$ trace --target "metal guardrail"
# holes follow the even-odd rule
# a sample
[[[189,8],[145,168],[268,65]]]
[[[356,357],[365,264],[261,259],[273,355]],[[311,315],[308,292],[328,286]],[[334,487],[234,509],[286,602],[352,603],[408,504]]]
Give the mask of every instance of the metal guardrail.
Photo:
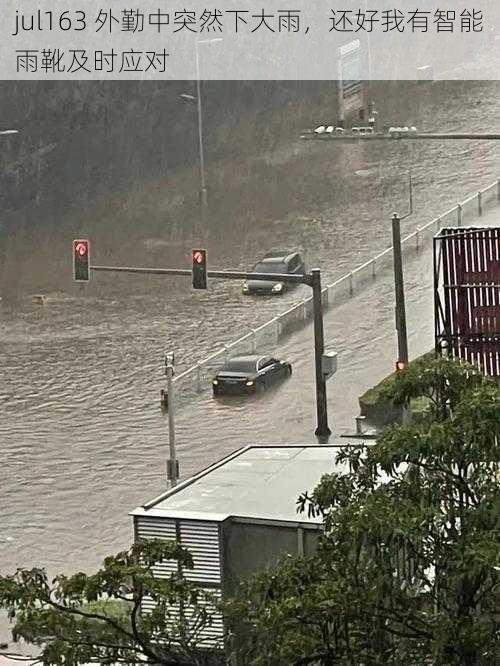
[[[269,350],[276,346],[281,339],[306,325],[312,318],[312,297],[307,297],[280,314],[239,338],[225,344],[211,355],[174,377],[177,396],[195,395],[211,385],[212,378],[230,356]],[[430,240],[441,227],[448,225],[461,225],[481,216],[487,206],[493,202],[496,206],[500,200],[500,179],[494,182],[414,231],[402,239],[403,253],[419,252],[425,243]],[[391,246],[322,289],[323,305],[326,310],[353,296],[361,285],[367,281],[376,279],[377,275],[391,265],[393,247]]]

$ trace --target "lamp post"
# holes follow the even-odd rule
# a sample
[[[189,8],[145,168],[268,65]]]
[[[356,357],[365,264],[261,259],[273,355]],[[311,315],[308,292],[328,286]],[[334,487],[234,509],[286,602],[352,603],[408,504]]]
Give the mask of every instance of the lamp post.
[[[195,41],[196,86],[196,97],[188,94],[181,94],[180,97],[185,100],[191,102],[196,102],[197,106],[198,130],[198,143],[199,157],[200,179],[200,206],[202,223],[205,227],[206,210],[208,206],[208,196],[206,184],[203,136],[203,126],[202,99],[200,73],[199,45],[216,43],[222,41],[222,38],[213,38],[215,39],[199,40]]]

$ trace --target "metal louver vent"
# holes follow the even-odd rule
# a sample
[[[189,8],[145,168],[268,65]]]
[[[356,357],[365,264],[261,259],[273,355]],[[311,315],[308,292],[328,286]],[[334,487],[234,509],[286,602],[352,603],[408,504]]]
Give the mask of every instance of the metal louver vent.
[[[162,539],[176,541],[176,528],[174,520],[158,519],[139,517],[136,523],[136,533],[138,539]],[[167,561],[156,564],[154,568],[155,575],[159,577],[169,577],[171,573],[177,572],[178,568],[177,562],[173,560]]]
[[[176,540],[176,531],[175,520],[170,519],[143,517],[139,517],[136,522],[137,534],[139,538],[147,539],[158,538]]]
[[[221,569],[219,536],[218,523],[214,523],[198,521],[182,521],[180,524],[181,544],[191,552],[194,562],[194,569],[184,571],[184,575],[186,579],[194,582],[218,584],[220,585],[221,581]]]
[[[164,518],[137,517],[136,522],[136,534],[138,539],[163,539],[175,541],[179,534],[181,545],[189,551],[193,557],[194,569],[182,569],[184,578],[198,585],[200,592],[204,590],[217,599],[221,599],[221,564],[219,534],[219,524],[214,522],[182,520]],[[220,645],[224,631],[222,614],[215,609],[212,602],[202,599],[200,594],[200,605],[205,606],[209,614],[210,622],[201,629],[197,629],[197,642],[200,647],[214,647]],[[156,577],[167,577],[177,571],[177,561],[167,561],[155,564],[153,570]],[[170,623],[175,637],[181,612],[178,604],[169,607],[170,615],[166,625]],[[182,610],[184,619],[195,628],[197,618],[194,608],[188,606]],[[142,603],[142,611],[148,613],[154,609],[155,604],[151,598],[145,597]]]

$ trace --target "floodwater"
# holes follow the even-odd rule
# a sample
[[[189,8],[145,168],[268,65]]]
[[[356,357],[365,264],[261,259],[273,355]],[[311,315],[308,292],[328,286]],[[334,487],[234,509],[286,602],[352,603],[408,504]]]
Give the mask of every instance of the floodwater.
[[[42,565],[52,572],[94,568],[105,555],[128,544],[133,536],[128,511],[164,489],[168,426],[159,408],[159,390],[164,386],[163,354],[174,348],[179,372],[218,347],[285,309],[303,294],[299,289],[274,300],[244,298],[239,284],[214,282],[206,293],[193,293],[181,279],[93,276],[91,288],[75,288],[68,280],[47,295],[43,307],[32,302],[36,287],[0,304],[0,571],[7,572],[19,566]],[[294,207],[287,216],[261,225],[237,224],[219,241],[214,268],[250,268],[260,253],[276,247],[299,247],[309,267],[321,266],[326,284],[389,245],[391,211],[406,212],[407,163],[412,165],[415,213],[404,221],[404,232],[424,223],[498,177],[499,149],[493,142],[390,144],[337,147],[290,140],[290,146],[261,159],[267,164],[288,165],[288,177],[300,192],[302,171],[332,193],[321,191],[320,204],[312,207],[310,197],[294,198]],[[314,412],[311,332],[310,327],[285,341],[279,352],[295,365],[292,379],[258,400],[213,400],[206,394],[180,407],[177,416],[178,449],[183,478],[245,444],[313,443]],[[339,372],[329,384],[330,420],[336,432],[352,428],[358,395],[392,369],[395,356],[392,289],[389,271],[355,298],[330,312],[326,320],[326,341],[339,351]],[[491,130],[500,112],[499,85],[484,82],[469,89],[461,85],[456,95],[441,101],[437,96],[419,108],[419,128]],[[432,346],[431,257],[427,250],[406,265],[407,308],[412,356]],[[7,280],[17,278],[12,268]],[[123,258],[133,264],[133,255]]]

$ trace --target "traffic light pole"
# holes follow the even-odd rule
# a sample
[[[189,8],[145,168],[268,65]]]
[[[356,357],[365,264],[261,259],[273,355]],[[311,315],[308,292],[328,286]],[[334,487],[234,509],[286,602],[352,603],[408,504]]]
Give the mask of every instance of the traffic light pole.
[[[320,269],[311,269],[311,284],[313,295],[314,331],[315,359],[316,389],[317,425],[315,433],[316,437],[327,437],[332,433],[328,426],[327,405],[326,380],[323,373],[322,361],[324,352],[323,308],[322,302],[321,279],[321,274]]]
[[[317,424],[315,435],[321,438],[328,438],[331,432],[328,426],[326,380],[323,371],[324,338],[323,319],[323,311],[321,287],[321,269],[312,269],[309,274],[299,274],[295,275],[270,273],[253,273],[234,271],[206,271],[207,277],[232,280],[253,280],[279,282],[298,284],[305,284],[312,288],[313,296],[314,336],[315,364],[316,392]],[[106,272],[158,275],[185,276],[192,276],[192,269],[173,269],[130,267],[102,266],[91,266],[91,271]],[[170,395],[169,397],[169,410],[170,408]]]

